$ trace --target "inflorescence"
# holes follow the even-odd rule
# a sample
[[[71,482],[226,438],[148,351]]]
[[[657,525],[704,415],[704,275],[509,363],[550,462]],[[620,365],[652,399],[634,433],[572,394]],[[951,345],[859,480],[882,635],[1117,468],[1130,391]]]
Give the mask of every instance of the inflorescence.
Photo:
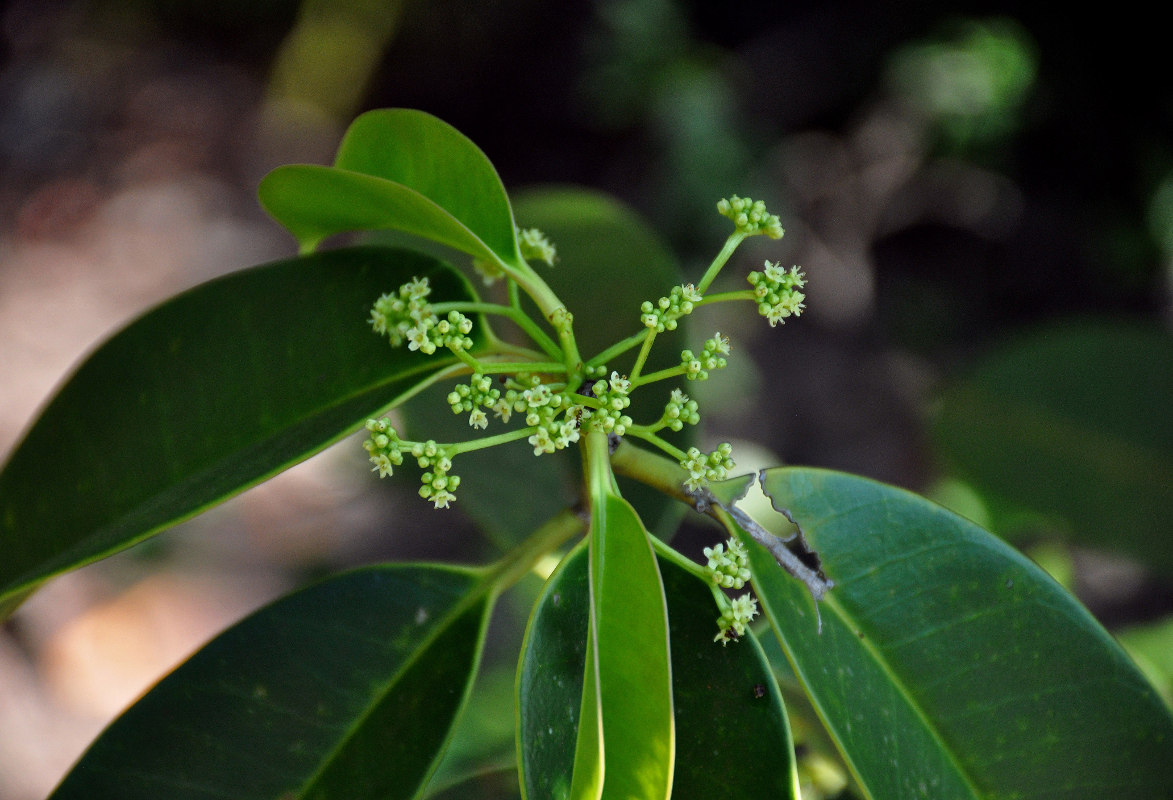
[[[683,451],[660,436],[661,431],[677,432],[700,421],[699,405],[679,388],[673,389],[659,419],[647,424],[636,423],[630,414],[633,393],[643,385],[671,379],[701,381],[728,364],[730,340],[719,332],[705,341],[699,353],[682,349],[678,366],[645,375],[641,371],[656,337],[677,330],[680,320],[705,304],[739,300],[752,301],[772,326],[803,311],[805,277],[797,266],[787,270],[767,261],[762,270],[748,273],[748,289],[715,293],[707,289],[739,242],[750,235],[783,236],[778,217],[768,213],[762,202],[734,195],[717,203],[718,212],[732,220],[735,230],[701,282],[672,287],[666,296],[641,304],[639,318],[643,329],[591,360],[566,358],[562,348],[524,316],[514,284],[510,306],[454,302],[432,305],[429,279],[420,276],[375,301],[368,320],[376,333],[387,336],[391,344],[429,355],[447,351],[468,369],[469,381],[455,385],[446,398],[454,414],[464,415],[473,431],[487,431],[494,419],[505,425],[520,417],[524,427],[459,443],[413,442],[401,439],[386,418],[369,420],[364,446],[379,477],[388,476],[410,454],[424,473],[420,494],[441,509],[453,503],[460,478],[450,474],[452,460],[461,453],[525,438],[538,456],[573,446],[587,431],[638,438],[670,454],[683,468],[682,490],[696,494],[711,482],[725,479],[734,465],[731,445],[723,443],[709,453],[692,446]],[[474,313],[504,313],[532,336],[536,348],[508,347],[474,354]],[[539,230],[515,229],[521,257],[554,265],[556,248]],[[562,306],[549,315],[549,322],[560,341],[573,340],[573,315]],[[604,362],[638,346],[639,354],[629,376],[608,368]],[[474,266],[489,281],[512,276],[506,263],[475,261]],[[737,632],[736,619],[727,628]]]
[[[716,588],[741,590],[750,579],[748,551],[741,541],[731,537],[726,543],[704,548],[703,553],[707,560],[705,572]],[[757,602],[750,594],[746,593],[730,601],[722,594],[720,598],[722,612],[717,621],[719,632],[713,641],[720,641],[723,645],[744,635],[747,626],[757,614]]]
[[[763,203],[734,195],[717,203],[718,212],[733,221],[734,231],[699,283],[677,285],[657,301],[643,301],[638,313],[642,329],[590,360],[582,361],[574,346],[573,315],[563,306],[554,307],[547,319],[561,347],[522,311],[517,288],[534,284],[526,283],[503,262],[474,260],[474,266],[487,283],[511,277],[509,306],[467,302],[430,303],[431,285],[426,277],[416,278],[375,301],[368,320],[376,333],[387,336],[391,344],[432,356],[446,350],[454,359],[454,370],[467,369],[468,381],[456,384],[445,398],[454,415],[464,415],[471,429],[486,432],[494,419],[503,425],[522,419],[506,432],[461,443],[402,440],[387,418],[367,420],[365,446],[374,472],[387,477],[410,456],[422,472],[419,494],[440,509],[454,503],[461,478],[451,473],[454,458],[464,452],[526,439],[538,456],[569,448],[585,433],[638,438],[670,454],[682,467],[681,491],[696,496],[712,482],[726,480],[734,466],[731,444],[722,443],[708,453],[694,446],[683,451],[659,435],[663,430],[678,432],[701,421],[698,404],[679,388],[673,388],[657,421],[637,424],[630,414],[633,394],[642,386],[670,379],[702,381],[727,365],[731,342],[719,332],[705,341],[699,353],[682,349],[679,365],[648,374],[642,371],[657,336],[677,330],[681,319],[707,303],[749,300],[773,326],[803,312],[805,276],[797,266],[786,269],[767,260],[762,270],[748,273],[749,289],[713,293],[708,289],[740,241],[755,234],[777,239],[784,234],[777,216],[768,213]],[[748,554],[742,542],[734,538],[705,550],[707,573],[721,608],[716,639],[724,644],[742,637],[757,612],[757,603],[749,593],[730,599],[723,592],[742,589],[750,577]],[[506,346],[488,334],[491,345],[475,351],[473,314],[502,313],[529,335],[535,347]],[[554,265],[557,250],[537,229],[514,229],[521,258]],[[630,376],[608,368],[604,362],[639,347]]]

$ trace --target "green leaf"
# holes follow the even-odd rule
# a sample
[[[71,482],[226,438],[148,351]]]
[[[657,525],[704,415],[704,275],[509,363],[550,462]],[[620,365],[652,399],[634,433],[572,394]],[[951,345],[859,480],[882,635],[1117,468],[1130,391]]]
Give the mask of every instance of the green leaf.
[[[1173,571],[1173,448],[1173,414],[1169,413],[1173,390],[1173,339],[1167,330],[1116,323],[1081,321],[1051,325],[1010,342],[983,360],[970,375],[945,392],[934,425],[935,438],[944,455],[959,474],[988,497],[1060,518],[1080,542],[1098,547],[1121,549],[1167,571]]]
[[[803,586],[780,570],[766,550],[747,537],[756,590],[798,676],[867,796],[878,800],[915,798],[1008,798],[1173,797],[1173,775],[1167,767],[1173,747],[1173,719],[1133,663],[1081,605],[1025,557],[975,525],[915,495],[862,478],[814,469],[769,469],[763,485],[778,505],[788,508],[822,558],[826,573],[836,584],[821,604],[822,634],[818,632],[813,602]]]
[[[708,586],[672,562],[661,559],[658,565],[663,578],[671,628],[672,677],[676,731],[676,753],[672,797],[676,800],[699,800],[716,797],[795,798],[793,751],[785,714],[767,661],[752,635],[727,648],[713,642],[718,611]],[[575,756],[575,739],[586,659],[589,595],[586,548],[581,546],[565,558],[545,586],[531,618],[518,670],[518,700],[520,760],[525,797],[562,799],[568,796]]]
[[[599,700],[602,721],[604,778],[602,800],[659,800],[671,794],[675,741],[667,612],[662,582],[650,538],[635,510],[623,498],[609,492],[594,500],[588,546],[591,578],[591,602]]]
[[[751,632],[728,646],[716,643],[718,611],[708,584],[662,558],[659,566],[664,579],[671,625],[672,665],[675,717],[677,728],[676,765],[672,796],[674,800],[703,800],[720,797],[799,799],[793,744],[785,709],[763,649]]]
[[[546,583],[533,609],[526,631],[518,666],[516,695],[517,699],[519,760],[523,796],[534,799],[565,800],[570,794],[587,651],[587,626],[589,622],[589,591],[587,569],[587,544],[585,540],[564,558]]]
[[[446,566],[373,566],[336,576],[275,602],[225,632],[172,673],[106,729],[52,795],[52,800],[116,800],[228,797],[245,800],[333,798],[390,800],[417,796],[442,753],[477,667],[493,593],[477,572]]]
[[[272,170],[261,182],[258,192],[262,205],[281,224],[290,230],[304,250],[315,248],[327,236],[348,231],[394,229],[431,239],[482,259],[498,261],[511,266],[521,266],[509,200],[494,167],[482,151],[455,128],[427,113],[402,108],[371,111],[355,119],[343,138],[333,166],[289,165]]]
[[[226,276],[187,291],[140,317],[93,352],[47,405],[0,475],[0,606],[14,607],[19,598],[45,579],[123,549],[283,470],[354,430],[366,418],[411,394],[455,361],[392,348],[365,322],[370,306],[378,296],[417,276],[430,278],[434,299],[472,298],[467,283],[446,264],[411,252],[377,248],[353,248],[270,264]]]

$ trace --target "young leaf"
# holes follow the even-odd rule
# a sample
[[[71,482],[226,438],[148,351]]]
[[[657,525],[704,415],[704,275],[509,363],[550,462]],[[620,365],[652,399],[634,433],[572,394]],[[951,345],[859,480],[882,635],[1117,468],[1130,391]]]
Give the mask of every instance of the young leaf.
[[[407,251],[378,248],[352,248],[280,262],[229,275],[187,291],[140,317],[93,352],[48,404],[0,474],[0,610],[8,610],[44,579],[123,549],[298,462],[355,429],[364,419],[411,394],[456,360],[390,348],[366,323],[367,310],[378,296],[416,277],[428,277],[436,299],[470,299],[472,291],[458,273],[439,261]]]
[[[263,179],[258,190],[261,203],[276,220],[291,231],[304,250],[310,250],[329,235],[347,231],[393,229],[428,238],[478,257],[518,267],[522,262],[517,245],[512,211],[504,188],[491,162],[473,142],[448,124],[427,113],[406,109],[385,109],[364,113],[353,122],[339,147],[334,166],[292,165],[276,168]]]
[[[707,585],[676,565],[661,559],[658,564],[663,578],[671,628],[672,673],[677,750],[672,791],[673,800],[699,800],[716,797],[796,798],[793,752],[787,722],[768,663],[752,635],[727,648],[713,642],[717,609]],[[580,547],[564,559],[545,587],[531,617],[518,671],[519,759],[526,798],[565,798],[575,760],[575,734],[583,685],[589,597],[586,548]]]
[[[767,471],[763,488],[798,521],[836,585],[819,605],[823,632],[819,634],[812,599],[803,586],[779,569],[767,551],[745,535],[758,595],[799,677],[866,795],[877,800],[919,797],[1004,798],[1173,797],[1173,774],[1167,768],[1173,740],[1173,719],[1135,666],[1082,606],[1025,557],[970,522],[912,494],[858,477],[814,469],[784,468]]]
[[[53,794],[50,800],[231,797],[240,800],[305,800],[343,797],[353,800],[416,797],[440,758],[477,666],[493,594],[475,571],[439,566],[372,566],[336,576],[277,601],[223,633],[156,686],[100,736]]]
[[[667,611],[663,586],[649,536],[634,509],[620,497],[609,492],[593,501],[589,543],[592,606],[595,616],[593,630],[602,731],[603,767],[603,800],[663,800],[671,794],[675,744]]]

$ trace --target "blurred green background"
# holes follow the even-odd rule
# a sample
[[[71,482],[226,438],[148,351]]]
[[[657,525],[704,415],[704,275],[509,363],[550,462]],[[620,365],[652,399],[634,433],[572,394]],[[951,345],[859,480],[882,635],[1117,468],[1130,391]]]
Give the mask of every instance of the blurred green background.
[[[271,167],[291,161],[327,162],[349,119],[368,107],[409,106],[432,112],[460,128],[487,152],[512,192],[543,184],[578,184],[619,198],[655,229],[688,278],[698,278],[727,232],[713,204],[733,192],[765,199],[788,231],[782,242],[750,241],[726,271],[730,281],[769,258],[803,265],[809,277],[808,313],[778,330],[723,310],[694,321],[695,338],[728,331],[736,346],[728,378],[699,387],[707,444],[733,438],[746,468],[796,462],[856,472],[924,492],[1010,539],[1073,589],[1130,648],[1168,698],[1173,682],[1173,343],[1169,302],[1173,256],[1173,85],[1168,81],[1167,29],[1153,18],[1033,4],[747,2],[731,5],[661,0],[376,2],[372,0],[9,0],[0,9],[0,448],[7,453],[52,387],[93,342],[150,303],[216,274],[293,253],[293,243],[265,218],[252,197],[256,182]],[[0,654],[0,800],[41,797],[104,720],[203,638],[309,574],[369,558],[485,559],[509,532],[472,533],[460,512],[439,518],[405,486],[375,485],[353,441],[129,555],[57,582],[4,626]],[[501,488],[501,501],[519,521],[533,516],[518,488]],[[686,524],[681,546],[713,536]],[[112,650],[125,656],[123,666],[96,667]]]

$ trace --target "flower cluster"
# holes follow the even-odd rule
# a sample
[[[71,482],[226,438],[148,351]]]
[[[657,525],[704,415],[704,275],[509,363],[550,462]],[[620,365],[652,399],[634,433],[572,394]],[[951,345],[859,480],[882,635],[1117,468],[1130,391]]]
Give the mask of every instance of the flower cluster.
[[[716,204],[718,212],[733,221],[738,231],[746,235],[764,234],[773,239],[780,239],[784,233],[778,216],[769,214],[763,202],[734,195],[727,199],[723,199]]]
[[[417,350],[431,356],[439,347],[446,347],[454,351],[465,351],[471,349],[473,342],[469,336],[473,326],[472,320],[458,311],[450,311],[445,318],[440,318],[432,309],[427,300],[431,290],[427,278],[415,278],[401,286],[396,293],[383,295],[373,304],[369,321],[376,333],[388,335],[392,346],[400,346],[406,339],[410,350]]]
[[[371,471],[378,471],[380,479],[393,474],[393,466],[399,466],[403,461],[403,452],[405,445],[387,419],[368,419],[364,426],[370,435],[363,445],[364,449],[368,452],[370,462],[374,465]]]
[[[703,352],[698,356],[693,354],[692,350],[684,350],[681,354],[682,364],[685,368],[685,377],[690,380],[707,380],[709,370],[722,369],[728,364],[725,357],[730,351],[728,338],[718,332],[711,338],[705,341]]]
[[[727,543],[704,548],[703,553],[707,559],[706,572],[713,583],[722,588],[740,590],[750,578],[750,571],[748,565],[748,552],[743,544],[736,537],[730,537]]]
[[[412,443],[410,452],[416,458],[419,467],[426,470],[421,477],[422,485],[419,490],[419,495],[426,500],[431,500],[437,509],[448,507],[449,503],[456,499],[452,492],[459,486],[460,480],[459,476],[448,474],[452,466],[451,454],[448,449],[440,446],[433,439],[420,443]]]
[[[392,345],[397,347],[403,343],[409,331],[426,319],[434,318],[427,300],[431,290],[427,278],[413,278],[411,282],[401,285],[396,293],[383,294],[377,299],[372,308],[369,321],[376,333],[388,336]]]
[[[660,333],[677,329],[679,318],[692,312],[696,304],[703,298],[692,283],[673,287],[668,297],[662,297],[654,304],[650,301],[644,301],[641,306],[641,322],[648,328]]]
[[[368,420],[364,426],[370,435],[362,445],[369,454],[374,471],[378,471],[381,478],[393,474],[393,466],[400,466],[407,454],[415,458],[419,467],[425,471],[422,476],[422,485],[419,491],[420,496],[433,502],[436,509],[445,508],[456,499],[453,491],[459,486],[460,480],[459,476],[449,474],[452,464],[452,453],[450,449],[431,440],[424,442],[409,442],[401,439],[386,418]]]
[[[787,317],[800,315],[805,306],[803,302],[806,296],[801,290],[805,285],[805,277],[799,267],[793,266],[788,270],[784,270],[777,264],[766,261],[762,272],[754,271],[747,276],[747,280],[754,288],[753,293],[760,314],[765,317],[773,328]]]
[[[612,371],[610,379],[597,380],[591,387],[592,394],[599,402],[599,407],[583,415],[583,423],[589,430],[622,436],[626,433],[627,427],[633,424],[632,418],[624,413],[631,403],[629,395],[632,388],[631,381],[619,376],[618,372]]]
[[[446,398],[454,414],[469,413],[469,425],[474,428],[485,429],[488,425],[488,417],[484,409],[495,409],[501,399],[501,390],[494,387],[492,379],[479,373],[474,373],[468,385],[458,385]]]
[[[662,421],[664,425],[674,431],[680,431],[685,424],[697,425],[700,420],[697,401],[691,399],[679,389],[674,389],[666,406],[662,417]]]
[[[515,394],[511,391],[510,396],[514,397],[514,409],[520,413],[525,413],[525,424],[537,428],[528,440],[536,455],[552,453],[578,441],[580,437],[577,418],[582,410],[580,406],[576,406],[565,392],[556,391],[547,384],[539,383],[535,376],[531,381],[531,386]]]
[[[553,266],[556,259],[556,248],[542,232],[534,227],[529,229],[516,229],[517,240],[522,258],[528,260],[534,260],[543,262],[549,266]]]
[[[449,474],[452,458],[460,453],[527,438],[536,456],[566,449],[588,433],[637,437],[672,455],[686,471],[685,490],[696,494],[711,482],[726,479],[734,465],[728,442],[707,454],[694,447],[684,452],[657,434],[664,429],[678,432],[701,421],[697,403],[680,389],[673,389],[658,422],[636,425],[628,413],[634,388],[682,375],[689,380],[706,380],[711,371],[726,367],[730,341],[719,332],[704,342],[702,351],[682,350],[680,364],[648,373],[643,372],[657,335],[679,329],[680,320],[704,304],[752,299],[772,326],[803,311],[805,278],[797,266],[787,270],[770,262],[747,277],[752,289],[705,294],[737,246],[746,236],[763,235],[776,239],[784,235],[778,217],[766,211],[764,203],[734,195],[717,203],[717,210],[737,227],[699,282],[673,286],[666,296],[640,304],[642,330],[615,343],[588,362],[578,354],[573,315],[534,273],[493,257],[473,262],[488,284],[501,277],[511,280],[508,306],[480,302],[475,299],[429,302],[432,289],[427,278],[415,278],[376,300],[370,312],[370,325],[393,344],[430,355],[447,347],[459,358],[458,371],[472,374],[467,384],[455,385],[446,398],[454,414],[465,414],[472,429],[487,430],[491,415],[508,424],[514,415],[524,418],[525,428],[474,441],[445,444],[402,441],[386,420],[370,420],[364,445],[379,476],[387,476],[410,454],[424,471],[420,494],[441,509],[451,503],[460,478]],[[531,339],[534,346],[510,343],[485,357],[472,352],[474,323],[466,314],[502,314]],[[715,583],[724,588],[741,588],[747,572],[744,550],[733,542],[706,551]],[[541,261],[552,266],[558,257],[553,243],[538,229],[514,228],[517,251],[524,261]],[[542,331],[538,320],[528,319],[518,290],[525,290],[542,310],[556,337]],[[640,347],[629,379],[607,368],[604,362]],[[505,344],[489,334],[488,345]],[[727,629],[735,636],[739,626],[730,624]]]
[[[728,478],[728,473],[735,465],[731,456],[732,446],[728,443],[721,443],[717,449],[707,454],[702,453],[697,447],[691,447],[686,453],[686,457],[680,461],[682,467],[689,472],[689,476],[684,485],[691,492],[695,492],[712,481],[720,481]]]
[[[745,635],[747,626],[757,614],[757,600],[747,593],[732,600],[727,608],[723,610],[717,621],[720,632],[714,637],[714,641],[720,641],[724,645],[731,641]]]

